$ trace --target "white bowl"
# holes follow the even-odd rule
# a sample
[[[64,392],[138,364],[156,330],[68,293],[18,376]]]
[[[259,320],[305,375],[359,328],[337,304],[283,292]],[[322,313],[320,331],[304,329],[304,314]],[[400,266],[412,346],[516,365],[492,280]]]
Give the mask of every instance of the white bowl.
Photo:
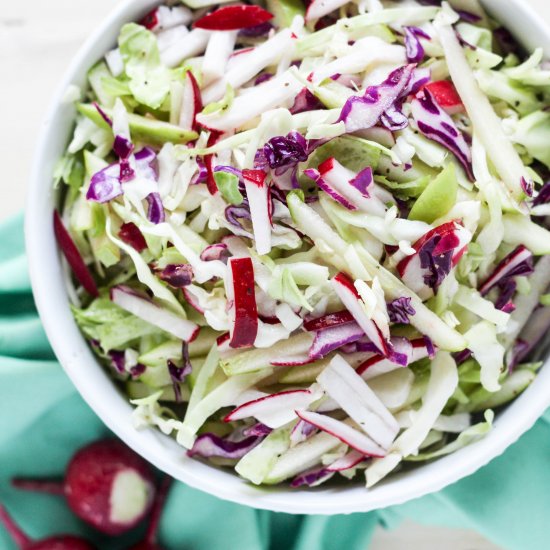
[[[62,103],[63,94],[70,84],[84,85],[88,68],[104,53],[114,45],[121,25],[139,18],[158,2],[154,0],[124,0],[111,14],[82,47],[60,84],[59,90],[42,128],[34,161],[26,215],[26,242],[32,285],[38,310],[50,341],[61,364],[81,395],[109,428],[127,444],[161,470],[191,486],[221,498],[254,507],[290,513],[332,514],[367,511],[401,503],[441,489],[472,473],[499,455],[529,429],[550,404],[550,360],[546,363],[529,389],[498,416],[493,431],[482,440],[453,454],[400,475],[393,476],[367,492],[362,482],[339,488],[319,488],[315,490],[293,490],[287,487],[258,488],[244,481],[231,472],[221,470],[185,456],[185,450],[168,437],[155,430],[136,431],[132,425],[131,408],[126,397],[120,394],[91,351],[72,317],[52,227],[54,200],[51,175],[55,164],[66,148],[75,114],[74,107]],[[550,54],[550,34],[540,18],[520,0],[485,0],[484,5],[530,49],[543,45]]]

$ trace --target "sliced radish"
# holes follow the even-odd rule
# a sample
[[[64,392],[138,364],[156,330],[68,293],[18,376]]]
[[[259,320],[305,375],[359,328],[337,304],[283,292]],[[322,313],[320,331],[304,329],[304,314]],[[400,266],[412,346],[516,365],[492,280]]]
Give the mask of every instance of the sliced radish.
[[[160,53],[162,63],[170,68],[173,68],[179,65],[185,60],[201,53],[205,50],[211,33],[202,29],[193,29],[170,47]]]
[[[430,92],[436,101],[438,105],[442,107],[450,116],[464,111],[465,109],[464,105],[453,83],[448,80],[442,80],[428,83],[425,86]]]
[[[219,31],[211,34],[202,64],[203,87],[223,77],[226,71],[227,63],[232,52],[233,52],[237,36],[237,31]]]
[[[366,383],[342,357],[336,356],[317,378],[318,382],[328,395],[334,399],[338,404],[361,428],[370,437],[385,449],[389,448],[399,430],[399,425],[391,414]]]
[[[55,236],[61,250],[72,270],[76,278],[82,286],[91,296],[96,297],[99,295],[96,284],[90,272],[81,255],[72,238],[64,225],[58,212],[54,210],[53,223]]]
[[[347,3],[347,0],[313,0],[309,5],[306,11],[305,18],[306,22],[314,21],[336,10]]]
[[[149,30],[156,32],[172,28],[179,25],[188,25],[192,19],[192,13],[188,8],[181,6],[167,7],[169,6],[161,5],[152,10],[140,20],[140,24],[144,26]]]
[[[254,270],[251,258],[230,258],[228,262],[226,293],[230,306],[229,314],[233,317],[231,325],[231,339],[229,344],[231,348],[253,347],[258,331],[258,320],[254,286]]]
[[[230,422],[247,418],[254,417],[263,424],[274,429],[278,428],[287,424],[297,417],[294,409],[305,409],[323,394],[315,393],[306,389],[288,390],[258,398],[247,402],[241,405],[223,418],[224,422]]]
[[[214,196],[218,191],[217,185],[215,181],[214,174],[215,154],[209,154],[204,156],[203,161],[206,169],[207,177],[207,187],[209,191]],[[211,147],[213,145],[219,140],[222,134],[216,131],[211,131],[207,143],[207,147]]]
[[[181,109],[180,113],[179,126],[187,130],[197,131],[198,127],[196,119],[197,114],[202,111],[203,108],[200,89],[192,71],[187,71],[184,79]]]
[[[429,231],[413,244],[415,254],[408,256],[399,262],[396,269],[404,283],[424,300],[432,297],[444,278],[445,278],[467,250],[467,246],[472,237],[471,233],[456,221],[452,221],[443,224]]]
[[[297,410],[296,413],[300,418],[341,441],[366,456],[377,457],[384,457],[387,452],[369,437],[353,428],[347,424],[331,417],[314,412],[301,410]]]
[[[340,271],[331,281],[333,287],[336,293],[344,305],[352,315],[356,322],[370,339],[379,351],[385,356],[390,355],[390,349],[380,330],[374,321],[368,317],[364,309],[363,304],[352,280],[344,273]]]
[[[277,64],[280,60],[293,46],[292,34],[290,29],[285,29],[280,32],[257,47],[252,49],[244,49],[237,52],[231,57],[231,61],[229,69],[223,79],[206,87],[203,93],[203,98],[206,104],[220,100],[224,95],[228,84],[235,89],[239,88],[244,84],[253,78],[267,67]]]
[[[361,376],[364,380],[368,380],[404,367],[380,355],[376,354],[370,357],[361,363],[356,369],[357,374]],[[417,361],[426,357],[433,356],[433,350],[427,344],[425,339],[421,338],[410,341],[403,338],[399,339],[395,338],[391,340],[394,348],[397,352],[407,354],[409,364]],[[405,339],[408,345],[404,344]]]
[[[482,296],[486,295],[491,289],[504,279],[519,275],[527,275],[533,272],[533,253],[523,245],[520,245],[502,260],[496,267],[490,276],[484,282],[480,287],[479,291]]]
[[[265,23],[273,18],[273,14],[264,9],[259,6],[253,5],[233,5],[221,7],[214,11],[205,15],[194,22],[193,27],[198,28],[215,31],[233,31],[253,27]]]
[[[342,325],[330,327],[316,332],[315,338],[309,352],[310,359],[315,360],[320,359],[344,345],[355,342],[364,336],[365,332],[357,323],[353,322]]]
[[[330,157],[321,164],[318,168],[320,177],[323,181],[346,199],[356,208],[368,214],[380,216],[384,216],[386,209],[385,205],[376,195],[374,190],[377,187],[373,180],[372,174],[372,170],[368,167],[360,173],[356,174],[339,163],[334,157]]]
[[[304,322],[304,329],[308,331],[313,331],[322,330],[331,327],[355,322],[353,315],[347,310],[343,310],[337,312],[331,313],[318,318],[311,319]]]
[[[261,255],[268,254],[271,250],[271,226],[269,212],[269,190],[266,181],[266,174],[261,170],[242,170],[247,196],[249,202],[256,249],[257,253]]]
[[[197,325],[165,309],[158,306],[148,298],[142,296],[129,287],[120,285],[111,288],[110,293],[111,300],[117,305],[128,312],[169,333],[186,342],[190,342],[197,336],[200,329]]]

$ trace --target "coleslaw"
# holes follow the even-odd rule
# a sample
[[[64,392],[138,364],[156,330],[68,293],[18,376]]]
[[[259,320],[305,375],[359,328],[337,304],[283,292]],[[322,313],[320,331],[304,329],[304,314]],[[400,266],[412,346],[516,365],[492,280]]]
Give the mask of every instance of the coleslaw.
[[[495,409],[508,403],[531,383],[542,363],[533,352],[550,325],[550,235],[545,218],[550,214],[549,98],[550,72],[540,49],[527,57],[508,33],[486,14],[476,0],[426,1],[267,0],[263,5],[187,0],[158,6],[139,21],[122,26],[116,46],[88,71],[89,90],[70,89],[77,111],[74,135],[54,173],[62,204],[54,216],[54,230],[63,254],[74,318],[96,354],[133,405],[136,429],[153,427],[175,438],[187,454],[230,469],[255,485],[289,483],[293,488],[364,477],[369,488],[392,472],[457,451],[490,431]]]

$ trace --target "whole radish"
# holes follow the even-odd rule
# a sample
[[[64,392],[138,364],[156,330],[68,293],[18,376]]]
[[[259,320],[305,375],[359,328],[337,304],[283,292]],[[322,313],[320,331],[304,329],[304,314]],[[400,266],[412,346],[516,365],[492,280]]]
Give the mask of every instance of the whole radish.
[[[80,518],[100,531],[109,535],[121,534],[135,527],[148,513],[152,505],[155,490],[152,471],[149,464],[120,441],[113,439],[108,439],[95,442],[79,450],[69,462],[64,482],[32,480],[18,478],[13,480],[13,485],[21,489],[64,495],[72,511]]]
[[[149,525],[146,533],[145,540],[133,546],[128,550],[165,550],[157,542],[158,530],[162,513],[166,498],[172,482],[172,478],[166,476],[163,480],[157,494],[155,502],[153,506]]]
[[[95,550],[95,547],[84,539],[69,535],[59,535],[36,541],[29,538],[20,528],[9,515],[6,509],[0,503],[0,522],[9,534],[20,550]]]

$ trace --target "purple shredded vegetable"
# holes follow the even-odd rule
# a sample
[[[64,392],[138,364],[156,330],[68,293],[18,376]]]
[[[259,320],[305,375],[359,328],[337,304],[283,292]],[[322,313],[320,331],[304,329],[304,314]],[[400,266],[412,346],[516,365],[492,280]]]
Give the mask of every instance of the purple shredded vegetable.
[[[272,432],[272,428],[269,427],[261,423],[257,423],[253,425],[244,429],[242,434],[245,436],[264,436],[268,435]]]
[[[416,311],[411,304],[411,297],[400,297],[387,304],[387,308],[389,316],[391,322],[396,323],[407,324],[411,323],[409,317],[415,315]]]
[[[155,270],[155,274],[162,280],[175,288],[182,288],[191,284],[193,279],[193,272],[191,264],[170,264],[161,270]]]
[[[129,369],[130,374],[132,378],[132,379],[136,379],[140,377],[146,370],[146,366],[142,364],[138,363]]]
[[[472,351],[467,348],[463,350],[452,355],[457,365],[461,365],[462,364],[472,357]]]
[[[118,157],[122,160],[128,159],[134,150],[134,146],[130,140],[118,134],[114,139],[113,150]]]
[[[97,102],[93,102],[93,105],[96,109],[104,121],[111,127],[112,127],[113,123],[112,119],[103,109]]]
[[[212,261],[216,260],[227,261],[228,257],[230,256],[227,245],[223,243],[216,243],[206,247],[200,254],[200,259],[203,261]]]
[[[314,340],[309,351],[309,358],[315,360],[320,359],[341,346],[354,342],[365,336],[363,329],[356,323],[345,323],[347,324],[338,325],[326,328],[316,331]]]
[[[356,189],[366,198],[371,198],[368,190],[374,181],[373,172],[372,168],[369,166],[360,171],[355,178],[352,178],[349,182],[350,185]]]
[[[303,486],[313,487],[322,483],[326,481],[332,477],[335,473],[323,467],[319,468],[314,468],[300,474],[292,480],[290,486],[293,488],[297,488]]]
[[[163,223],[165,220],[165,214],[163,205],[162,200],[158,192],[154,192],[149,194],[146,198],[148,205],[148,209],[147,216],[148,220],[155,224]]]
[[[418,128],[425,136],[442,145],[452,152],[464,168],[468,177],[473,181],[474,178],[471,163],[471,153],[470,148],[463,134],[459,131],[451,117],[439,106],[431,93],[426,88],[416,96],[416,97],[411,103],[412,114],[417,124]]]
[[[429,358],[432,359],[435,357],[435,347],[432,341],[428,336],[424,335],[423,337],[428,355]]]
[[[249,436],[239,441],[231,441],[226,438],[222,438],[212,433],[207,433],[197,437],[192,448],[187,452],[188,456],[199,456],[204,458],[217,457],[232,459],[240,459],[261,442],[264,436]]]
[[[459,15],[462,20],[468,23],[475,23],[480,22],[481,18],[480,16],[469,11],[456,9],[455,12]]]
[[[126,374],[125,363],[125,352],[116,350],[112,350],[107,353],[111,361],[111,365],[115,371],[119,374]]]
[[[287,169],[292,168],[298,163],[308,160],[308,149],[306,140],[298,131],[292,131],[286,136],[277,136],[269,140],[264,147],[257,152],[256,158],[256,162],[260,168],[266,165],[273,169],[283,168]]]
[[[120,178],[120,168],[118,163],[116,164],[110,165],[96,173],[92,176],[86,196],[87,199],[95,202],[104,203],[110,201],[119,196],[123,193]]]
[[[405,34],[405,43],[407,59],[410,63],[420,63],[424,58],[425,54],[424,49],[419,39],[422,38],[430,40],[431,38],[427,33],[418,27],[412,26],[403,27]]]
[[[550,181],[547,181],[541,188],[536,196],[533,200],[533,205],[536,206],[543,204],[546,204],[550,202]]]
[[[347,132],[353,132],[375,126],[385,112],[393,107],[394,111],[400,109],[394,104],[403,98],[415,68],[415,64],[408,64],[393,71],[384,82],[376,86],[371,86],[367,88],[363,96],[353,96],[348,99],[341,111],[339,118],[337,122],[344,121],[345,123]]]
[[[192,365],[189,356],[188,342],[182,342],[182,367],[176,365],[170,358],[167,362],[167,366],[173,386],[176,399],[176,402],[181,403],[181,390],[179,384],[185,381],[186,377],[192,372]]]
[[[271,73],[270,73],[267,72],[260,75],[255,79],[254,84],[254,85],[258,85],[267,81],[271,79],[274,75]]]
[[[295,99],[294,103],[290,109],[290,114],[296,114],[307,111],[324,109],[326,108],[315,95],[306,88],[303,88],[298,94]]]

